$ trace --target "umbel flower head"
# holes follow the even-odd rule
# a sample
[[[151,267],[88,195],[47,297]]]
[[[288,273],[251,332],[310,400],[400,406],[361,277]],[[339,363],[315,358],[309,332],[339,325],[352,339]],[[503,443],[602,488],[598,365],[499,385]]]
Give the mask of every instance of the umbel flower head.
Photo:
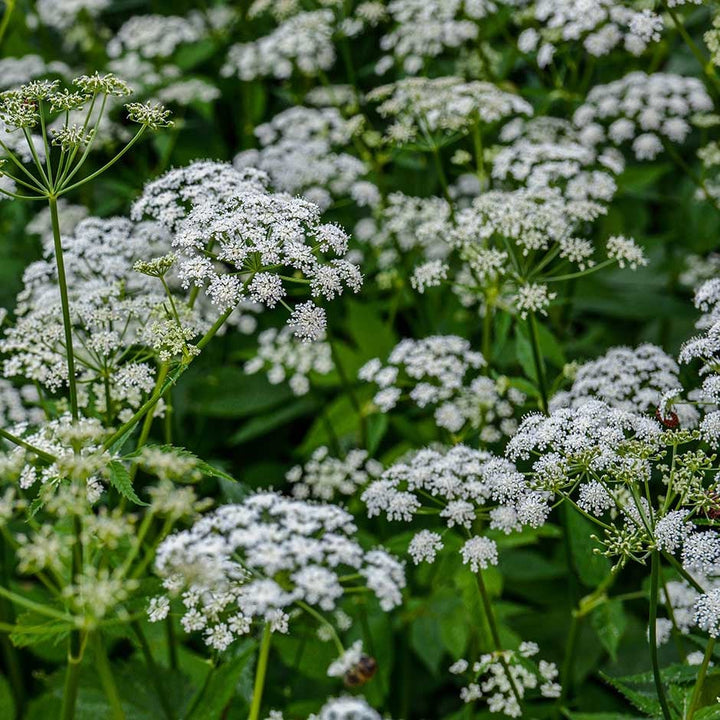
[[[71,82],[74,89],[60,87],[60,80],[34,80],[0,94],[0,118],[8,130],[22,131],[29,150],[29,156],[16,150],[0,140],[0,146],[11,163],[2,173],[23,189],[16,193],[0,189],[6,195],[21,199],[33,199],[52,195],[56,198],[82,184],[84,180],[76,178],[99,134],[109,100],[129,95],[132,91],[126,83],[112,73],[103,74],[95,73],[74,78]],[[168,111],[158,104],[130,103],[126,105],[129,120],[140,125],[134,137],[105,167],[109,167],[126,152],[148,128],[157,129],[171,125]],[[41,136],[38,140],[30,134],[31,129],[39,129]],[[21,163],[32,162],[30,171]]]
[[[182,593],[183,613],[182,624],[187,631],[203,631],[206,643],[218,650],[225,649],[237,637],[247,634],[255,621],[270,623],[273,630],[287,633],[289,614],[295,606],[306,604],[325,612],[334,611],[344,594],[348,575],[360,578],[375,595],[384,611],[388,611],[400,604],[405,580],[402,564],[382,549],[364,550],[354,538],[357,529],[350,514],[336,506],[316,504],[284,497],[273,491],[249,496],[242,504],[224,506],[199,520],[190,529],[170,536],[158,547],[156,569],[170,594]]]
[[[324,336],[326,323],[324,310],[311,301],[299,302],[292,308],[288,305],[289,286],[309,288],[311,296],[331,300],[349,288],[357,292],[363,283],[359,268],[342,257],[347,253],[348,237],[339,226],[320,222],[320,209],[311,202],[267,190],[267,176],[257,171],[242,172],[201,163],[198,171],[202,177],[209,172],[223,175],[225,181],[219,189],[206,194],[199,185],[192,165],[183,173],[171,170],[167,178],[151,183],[133,211],[137,218],[145,212],[166,223],[174,232],[171,243],[177,257],[178,273],[185,287],[202,288],[209,299],[220,311],[229,313],[240,301],[248,299],[270,308],[282,303],[291,313],[288,323],[301,339],[318,340]],[[193,204],[185,215],[188,200]],[[169,186],[170,192],[157,192]],[[326,261],[325,255],[336,257]]]
[[[411,522],[429,499],[435,512],[439,511],[439,530],[456,527],[470,534],[478,521],[488,523],[490,528],[499,530],[508,534],[525,526],[538,527],[543,525],[549,513],[548,494],[535,489],[511,462],[484,451],[475,450],[463,445],[457,445],[446,451],[425,448],[389,467],[380,478],[371,483],[361,496],[370,517],[382,514],[389,520]],[[488,537],[472,536],[461,548],[462,561],[476,571],[498,563],[497,549],[494,541]],[[420,530],[410,544],[409,551],[416,564],[423,561],[433,562],[437,553],[445,545],[436,530]]]
[[[359,379],[373,383],[377,388],[373,401],[374,406],[383,413],[391,412],[402,401],[409,400],[420,409],[434,408],[433,416],[437,426],[453,433],[459,433],[465,428],[479,431],[481,441],[487,443],[498,441],[503,435],[510,436],[516,431],[515,408],[523,404],[526,396],[510,386],[504,378],[494,379],[482,373],[487,364],[481,353],[472,350],[469,341],[454,335],[437,335],[417,340],[406,338],[396,345],[384,365],[378,357],[368,361],[359,371]]]
[[[388,128],[386,135],[388,141],[400,144],[417,140],[429,140],[434,133],[440,135],[468,132],[473,125],[490,125],[504,119],[520,115],[532,115],[531,105],[518,95],[502,90],[492,83],[479,81],[468,82],[456,77],[427,78],[413,77],[400,80],[394,83],[378,87],[368,94],[368,99],[379,102],[378,111],[381,116],[394,119],[394,124]]]

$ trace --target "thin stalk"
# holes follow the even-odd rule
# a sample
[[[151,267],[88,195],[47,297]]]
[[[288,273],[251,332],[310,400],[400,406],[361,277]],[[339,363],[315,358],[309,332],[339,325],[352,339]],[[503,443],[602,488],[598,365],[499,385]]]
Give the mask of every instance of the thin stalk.
[[[125,720],[126,717],[123,708],[104,645],[101,634],[95,630],[92,635],[95,666],[98,673],[103,690],[110,706],[110,717],[114,720]]]
[[[514,679],[511,674],[510,669],[503,654],[503,650],[491,601],[484,582],[482,570],[480,569],[476,574],[477,584],[490,631],[493,644],[495,650],[498,654],[499,660],[504,670],[514,696],[519,706],[523,703]]]
[[[4,632],[0,636],[0,643],[7,673],[16,707],[16,713],[18,717],[22,716],[26,697],[22,669],[18,651]],[[15,622],[15,615],[13,605],[5,598],[0,598],[0,620],[2,624],[11,627]],[[0,535],[0,581],[4,587],[9,585],[7,556],[5,540]]]
[[[11,16],[14,9],[16,0],[5,0],[5,9],[3,13],[2,19],[0,22],[0,44],[3,39],[10,21]]]
[[[665,694],[662,678],[660,671],[657,644],[657,630],[656,626],[659,588],[659,578],[660,558],[658,550],[653,550],[651,558],[651,576],[650,599],[649,622],[649,639],[654,681],[657,695],[660,703],[664,720],[672,720],[672,718]]]
[[[56,460],[55,456],[34,446],[21,438],[5,430],[0,428],[0,436],[16,445],[25,449],[33,453],[46,462],[51,463]]]
[[[149,673],[164,714],[167,720],[174,720],[174,715],[172,709],[163,687],[160,675],[159,670],[154,660],[149,644],[140,624],[137,620],[131,623],[131,627],[140,645],[147,667]]]
[[[474,124],[472,133],[476,164],[476,173],[481,187],[481,191],[485,180],[484,153],[482,137],[482,132],[479,121]]]
[[[567,639],[563,662],[560,676],[561,692],[557,706],[560,711],[568,697],[572,682],[572,673],[575,663],[575,654],[577,647],[577,643],[579,636],[580,623],[582,618],[576,610],[573,609],[570,630]]]
[[[687,713],[686,720],[692,720],[701,698],[703,687],[714,650],[716,641],[715,638],[710,638],[706,647],[706,649],[696,682],[692,694],[689,706]]]
[[[73,421],[77,421],[79,416],[75,370],[75,364],[67,282],[61,239],[57,206],[57,195],[50,195],[48,199],[51,217],[54,242],[55,257],[60,291],[65,341],[65,349],[68,367],[68,380],[71,410]]]
[[[441,185],[444,197],[450,206],[452,213],[452,199],[449,192],[449,187],[446,175],[442,165],[442,162],[438,148],[433,143],[432,153],[438,176],[439,181]]]
[[[83,648],[84,643],[81,641],[77,650],[77,654],[73,653],[73,647],[68,655],[60,714],[60,720],[73,720],[75,713],[75,709],[78,691],[80,665],[82,660]]]
[[[539,338],[536,320],[534,314],[530,313],[527,319],[527,323],[530,339],[534,363],[537,375],[538,386],[541,398],[541,409],[543,413],[547,414],[548,410],[548,399],[547,384],[544,363],[540,350]]]
[[[266,623],[263,632],[257,664],[250,711],[248,716],[248,720],[259,720],[263,693],[267,669],[272,634],[270,624]]]
[[[79,164],[72,173],[68,176],[57,195],[64,194],[84,184],[98,176],[107,170],[126,154],[139,139],[147,127],[143,125],[133,138],[129,142],[118,154],[102,167],[85,178],[69,186],[66,185],[79,167]]]

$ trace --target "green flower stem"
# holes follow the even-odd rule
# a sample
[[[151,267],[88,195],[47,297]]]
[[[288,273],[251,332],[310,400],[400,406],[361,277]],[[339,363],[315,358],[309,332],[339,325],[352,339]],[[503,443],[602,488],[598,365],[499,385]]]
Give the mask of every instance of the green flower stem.
[[[659,665],[657,643],[657,630],[656,626],[658,602],[659,586],[660,556],[658,550],[653,550],[651,557],[651,575],[650,598],[649,625],[649,639],[653,674],[656,691],[661,707],[664,720],[672,720],[672,716],[666,698],[661,674]]]
[[[248,720],[259,720],[263,693],[267,669],[272,634],[270,624],[266,623],[264,627],[256,669],[250,712],[249,711]]]
[[[38,456],[42,460],[48,463],[52,463],[56,460],[55,456],[34,446],[21,438],[6,430],[0,428],[0,437],[1,437],[20,447],[22,447]]]
[[[53,233],[56,264],[58,275],[58,282],[60,291],[65,341],[65,350],[68,368],[68,378],[71,412],[73,421],[77,421],[79,415],[75,371],[75,361],[73,348],[72,327],[70,313],[67,283],[61,239],[56,195],[50,195],[48,199]]]
[[[536,371],[541,403],[541,409],[544,414],[548,414],[548,396],[544,362],[541,354],[537,324],[534,313],[529,313],[527,320],[527,325],[531,344],[533,359]]]
[[[718,78],[712,63],[705,57],[700,49],[691,37],[675,11],[667,4],[666,0],[661,0],[662,7],[670,16],[674,24],[680,35],[698,62],[701,67],[703,72],[713,84],[716,90],[718,89]]]
[[[98,673],[103,690],[110,706],[110,718],[113,720],[125,720],[126,718],[114,679],[112,669],[110,665],[101,635],[98,631],[92,633],[93,648],[95,661],[95,667]]]
[[[481,186],[481,191],[485,180],[484,151],[482,137],[482,130],[479,121],[473,125],[472,133],[475,156],[477,176]]]
[[[692,694],[686,717],[686,720],[693,720],[694,714],[698,707],[702,694],[703,687],[714,650],[716,641],[716,638],[710,638],[708,642],[699,672]]]
[[[345,649],[333,625],[324,617],[311,606],[303,601],[296,601],[296,604],[320,623],[329,629],[332,638],[337,650],[340,655],[344,654]],[[350,589],[346,587],[346,591]]]
[[[482,568],[476,574],[477,584],[480,596],[488,623],[494,648],[498,654],[499,660],[504,670],[514,696],[519,706],[522,706],[522,699],[510,670],[508,663],[503,654],[503,650],[493,609],[491,600],[484,582]]]
[[[108,169],[124,156],[140,138],[146,129],[147,125],[142,125],[136,134],[120,152],[106,164],[87,177],[67,187],[67,183],[71,179],[80,165],[78,164],[75,169],[64,181],[58,191],[58,196],[66,193],[90,181],[104,172]]]
[[[0,598],[0,620],[3,627],[0,631],[0,644],[18,716],[21,716],[24,708],[26,696],[21,662],[19,656],[18,650],[8,638],[7,633],[13,632],[12,628],[15,621],[15,613],[12,604],[5,598]],[[6,547],[5,539],[0,535],[0,582],[4,586],[9,585],[9,578]]]
[[[141,624],[136,620],[131,623],[131,627],[140,645],[151,680],[153,684],[164,714],[167,720],[174,720],[174,713],[164,690],[159,670],[152,655],[151,649],[142,628]]]
[[[155,390],[147,401],[136,411],[134,415],[104,442],[105,450],[110,447],[134,427],[159,401],[162,397],[175,383],[190,365],[192,358],[178,366],[173,372],[169,374],[163,386]],[[231,308],[223,313],[197,344],[197,348],[201,350],[208,344],[235,308]]]
[[[443,168],[442,161],[438,148],[433,143],[432,154],[437,172],[438,178],[445,198],[450,206],[451,214],[453,213],[452,199],[449,192],[449,187],[446,174]]]
[[[5,0],[5,7],[2,18],[0,22],[0,44],[4,37],[8,27],[12,13],[15,7],[16,0]]]
[[[76,648],[71,647],[71,651],[68,655],[60,714],[60,720],[72,720],[75,716],[75,708],[77,699],[79,680],[79,674],[84,648],[84,642],[85,638],[81,636],[79,646]]]

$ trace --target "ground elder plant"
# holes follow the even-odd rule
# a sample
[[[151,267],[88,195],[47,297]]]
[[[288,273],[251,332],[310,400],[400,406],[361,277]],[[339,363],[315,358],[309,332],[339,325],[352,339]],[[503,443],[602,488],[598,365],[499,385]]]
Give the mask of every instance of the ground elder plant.
[[[361,720],[483,720],[506,717],[534,720],[713,720],[720,717],[720,329],[719,192],[720,4],[695,0],[298,0],[204,3],[91,0],[7,0],[0,8],[0,717],[14,720]]]

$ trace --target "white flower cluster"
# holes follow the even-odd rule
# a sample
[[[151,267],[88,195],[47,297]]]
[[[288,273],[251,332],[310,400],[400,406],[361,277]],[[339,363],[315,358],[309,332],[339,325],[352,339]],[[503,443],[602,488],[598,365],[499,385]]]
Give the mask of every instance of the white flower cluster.
[[[546,67],[551,63],[560,44],[582,40],[585,51],[595,57],[603,57],[622,44],[625,50],[636,56],[641,55],[651,42],[659,41],[663,25],[662,17],[648,9],[636,9],[632,7],[633,3],[611,0],[536,0],[532,7],[534,19],[540,27],[523,30],[518,40],[518,48],[525,53],[536,53],[539,67]]]
[[[381,715],[369,705],[363,697],[359,696],[344,696],[342,697],[329,699],[322,707],[317,714],[312,714],[308,716],[308,720],[382,720]]]
[[[596,85],[589,92],[584,103],[574,113],[574,122],[584,143],[591,146],[601,145],[608,140],[617,146],[632,141],[632,150],[637,160],[652,160],[663,151],[663,142],[682,144],[691,132],[689,120],[693,114],[712,110],[713,103],[703,84],[698,78],[666,73],[653,73],[649,75],[643,72],[636,71],[605,85]]]
[[[521,701],[525,698],[529,691],[539,691],[540,696],[546,698],[559,698],[561,693],[561,687],[557,681],[559,673],[556,664],[541,660],[535,665],[530,659],[539,652],[538,646],[531,642],[523,642],[517,651],[498,651],[482,655],[478,660],[472,663],[464,659],[457,660],[449,669],[452,674],[469,676],[470,682],[460,690],[460,697],[466,703],[472,703],[478,700],[486,702],[490,711],[496,713],[501,713],[509,717],[520,717],[522,713]]]
[[[256,356],[244,364],[244,371],[248,374],[253,374],[265,369],[270,384],[278,384],[287,381],[293,393],[298,396],[306,395],[310,389],[310,380],[308,376],[312,373],[326,375],[334,369],[330,344],[319,340],[313,343],[298,342],[293,335],[292,329],[286,326],[280,329],[269,328],[258,335],[258,344]]]
[[[492,161],[492,177],[506,184],[515,184],[532,191],[555,187],[559,188],[568,200],[592,200],[600,202],[610,202],[617,188],[614,178],[624,170],[624,161],[621,153],[613,148],[599,150],[581,143],[578,131],[566,120],[545,116],[526,121],[518,117],[504,125],[500,133],[500,142],[509,143],[498,150]]]
[[[232,310],[240,301],[249,300],[273,309],[278,303],[286,305],[286,283],[308,284],[312,296],[331,300],[349,287],[357,293],[362,283],[362,275],[357,267],[342,257],[347,251],[348,237],[339,226],[320,223],[320,209],[313,203],[281,193],[267,191],[265,174],[255,171],[241,172],[220,164],[203,162],[179,172],[174,171],[148,185],[143,196],[133,207],[134,217],[150,215],[174,230],[171,244],[178,257],[178,273],[185,287],[203,288],[211,303],[224,313]],[[308,300],[295,305],[288,322],[299,338],[317,340],[324,336],[326,323],[324,310]],[[220,181],[207,193],[200,183],[210,178],[216,178]],[[332,254],[337,258],[327,261],[320,259],[320,253]]]
[[[477,40],[479,32],[478,21],[495,11],[497,5],[491,0],[391,0],[386,7],[393,24],[392,30],[380,39],[380,50],[391,53],[407,74],[417,75],[423,68],[427,59],[442,55],[448,49],[456,49]],[[385,56],[380,59],[377,65],[378,74],[383,74],[393,63],[393,57]]]
[[[357,530],[351,515],[339,507],[286,498],[272,491],[249,496],[242,504],[224,506],[197,521],[190,529],[171,535],[158,548],[155,567],[170,595],[182,594],[183,614],[182,623],[186,631],[203,631],[206,644],[222,651],[236,638],[249,632],[254,621],[269,623],[274,631],[287,632],[288,614],[296,603],[302,602],[326,612],[334,611],[345,592],[342,575],[357,574],[378,599],[383,610],[388,611],[400,604],[405,580],[402,564],[382,549],[364,550],[353,538]]]
[[[454,335],[437,335],[418,340],[403,339],[391,352],[385,365],[377,357],[368,362],[359,370],[360,380],[373,383],[379,388],[372,401],[382,413],[390,412],[402,400],[408,399],[419,408],[434,407],[435,425],[457,434],[466,426],[479,430],[482,442],[497,442],[503,435],[512,436],[517,426],[514,417],[516,407],[524,404],[525,396],[509,386],[504,378],[493,379],[480,373],[486,364],[482,354],[472,350],[469,341]]]
[[[267,173],[276,189],[294,195],[301,195],[325,210],[331,206],[334,199],[350,196],[358,205],[375,207],[381,199],[378,189],[366,179],[367,169],[362,161],[347,153],[334,151],[333,146],[346,144],[359,126],[357,122],[344,120],[336,108],[311,108],[296,106],[280,113],[269,122],[256,128],[255,133],[263,147],[244,151],[235,156],[233,163],[237,168],[256,167]]]
[[[583,404],[587,398],[596,398],[615,408],[641,414],[656,412],[661,405],[663,396],[682,387],[679,378],[680,369],[676,361],[657,346],[645,343],[635,348],[616,347],[594,360],[584,363],[573,370],[573,382],[570,390],[558,392],[550,401],[551,411],[564,407],[577,407]],[[693,427],[697,422],[698,416],[694,406],[681,404],[676,406],[682,428]]]
[[[405,78],[390,84],[377,87],[368,94],[368,99],[379,103],[377,110],[383,118],[392,118],[395,122],[386,130],[386,139],[396,145],[417,140],[428,140],[432,134],[466,132],[474,125],[489,125],[510,117],[532,114],[532,106],[518,95],[502,90],[492,83],[480,81],[466,81],[457,77],[447,76],[436,78],[414,77]]]
[[[365,490],[361,496],[370,517],[382,514],[389,520],[411,522],[429,499],[430,507],[439,512],[440,523],[448,528],[458,527],[470,532],[478,520],[488,522],[490,528],[509,534],[525,526],[540,527],[545,523],[550,510],[546,493],[535,490],[511,462],[487,452],[473,449],[463,445],[457,445],[444,452],[428,448],[415,452],[406,460],[395,463]],[[461,549],[463,560],[474,572],[498,561],[496,543],[487,537],[476,536],[470,538]],[[409,547],[409,552],[415,563],[434,562],[437,552],[443,548],[442,536],[435,531],[423,530],[416,534]]]
[[[39,19],[42,24],[59,31],[65,31],[71,28],[80,13],[86,13],[93,17],[97,16],[110,7],[112,0],[37,0],[34,7]]]
[[[57,60],[48,62],[38,55],[28,54],[21,57],[4,57],[0,59],[0,91],[26,84],[32,80],[46,77],[50,75],[58,75],[64,78],[72,77],[72,72],[69,66],[63,62]]]
[[[364,487],[371,480],[381,475],[383,468],[379,462],[368,457],[367,450],[353,449],[342,459],[333,457],[326,446],[321,446],[314,451],[310,459],[303,465],[296,465],[287,472],[286,478],[292,485],[292,491],[295,498],[304,499],[310,497],[326,501],[333,501],[337,495],[353,496],[359,488]]]
[[[612,407],[599,400],[588,398],[575,407],[557,409],[549,416],[534,412],[524,418],[517,432],[508,443],[506,453],[512,460],[529,459],[531,454],[537,458],[533,462],[533,472],[539,483],[549,489],[567,482],[586,471],[598,474],[612,471],[618,473],[632,469],[638,473],[637,480],[649,476],[649,465],[644,461],[633,462],[632,455],[625,456],[624,449],[628,443],[639,443],[649,449],[659,449],[663,429],[657,421],[645,416]]]
[[[199,42],[203,33],[203,28],[197,16],[182,17],[178,16],[150,14],[150,15],[134,15],[121,26],[107,45],[107,53],[110,58],[116,58],[129,51],[139,54],[142,58],[168,58],[180,44]]]
[[[109,481],[119,459],[102,446],[109,433],[98,419],[82,417],[74,422],[68,414],[57,418],[40,424],[35,429],[23,431],[23,424],[18,427],[25,441],[35,448],[48,454],[52,461],[38,460],[33,452],[16,446],[6,452],[0,453],[0,469],[4,478],[13,479],[23,491],[39,485],[54,490],[65,481],[72,480],[75,487],[83,488],[89,503],[96,503]]]
[[[442,198],[432,197],[423,198],[408,196],[398,191],[390,194],[378,218],[365,218],[359,221],[355,228],[355,237],[374,250],[379,271],[377,281],[384,286],[390,284],[390,280],[398,271],[402,258],[416,251],[422,259],[430,261],[443,261],[447,256],[451,248],[444,242],[437,241],[446,235],[451,225],[451,208],[448,202]]]
[[[314,76],[331,68],[335,61],[336,54],[333,39],[335,24],[335,17],[333,11],[326,9],[321,9],[292,15],[269,34],[254,41],[233,45],[230,49],[221,72],[225,77],[236,76],[247,82],[262,77],[289,78],[296,70],[305,75]]]

